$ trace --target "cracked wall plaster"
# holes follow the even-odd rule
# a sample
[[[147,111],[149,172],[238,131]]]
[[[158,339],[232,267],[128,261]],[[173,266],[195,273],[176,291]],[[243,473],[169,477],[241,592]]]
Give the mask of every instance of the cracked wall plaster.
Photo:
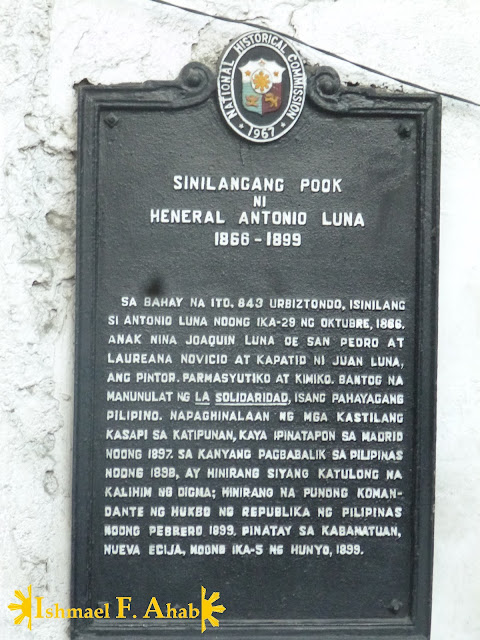
[[[283,3],[272,0],[235,2],[231,0],[165,0],[166,3],[230,20],[245,21],[264,27],[269,27],[298,38],[307,44],[323,49],[392,77],[429,87],[433,91],[461,95],[475,102],[480,102],[480,84],[477,79],[480,68],[478,61],[478,27],[480,23],[480,4],[474,0],[442,0],[435,2],[428,0],[369,0],[361,2],[354,0],[289,0]]]
[[[102,84],[174,78],[190,59],[200,60],[215,69],[218,57],[231,39],[253,28],[231,20],[246,21],[287,33],[306,43],[296,45],[307,62],[335,66],[343,79],[408,92],[410,87],[307,47],[307,43],[410,82],[480,102],[478,25],[480,8],[476,0],[441,1],[329,0],[181,0],[175,4],[212,14],[198,15],[148,0],[0,0],[0,434],[0,512],[2,516],[0,574],[0,638],[12,639],[67,640],[66,624],[38,624],[33,632],[12,626],[13,615],[6,607],[16,588],[32,587],[53,602],[68,603],[69,583],[74,297],[75,279],[76,99],[73,85],[85,79]],[[480,108],[445,98],[442,134],[441,240],[436,518],[436,536],[432,640],[477,640],[480,636],[480,564],[476,550],[480,525],[480,503],[477,487],[480,476],[480,432],[478,425],[480,378],[475,360],[480,352],[480,229],[477,188],[480,171]]]

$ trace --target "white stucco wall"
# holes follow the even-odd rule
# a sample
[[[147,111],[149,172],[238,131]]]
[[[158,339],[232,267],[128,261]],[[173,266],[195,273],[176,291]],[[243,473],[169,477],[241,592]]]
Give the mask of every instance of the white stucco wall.
[[[34,594],[44,594],[50,602],[68,602],[69,582],[74,307],[76,98],[73,85],[85,78],[94,84],[174,78],[189,60],[199,60],[214,68],[221,52],[231,38],[249,30],[243,20],[297,37],[296,46],[308,62],[335,66],[343,80],[371,84],[395,90],[414,91],[408,82],[480,103],[480,2],[473,0],[179,0],[176,4],[212,15],[201,15],[147,0],[0,0],[0,547],[0,638],[58,640],[68,637],[63,623],[38,622],[32,631],[12,625],[13,615],[7,608],[15,589],[32,585]],[[436,517],[432,639],[437,640],[475,640],[480,638],[480,489],[480,372],[475,359],[480,356],[480,214],[478,191],[480,180],[480,107],[448,96],[443,100]],[[343,61],[316,49],[328,51],[352,62]]]

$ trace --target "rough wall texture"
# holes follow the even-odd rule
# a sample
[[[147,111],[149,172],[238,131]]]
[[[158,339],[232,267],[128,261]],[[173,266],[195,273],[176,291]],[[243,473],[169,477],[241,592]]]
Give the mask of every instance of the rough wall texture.
[[[408,82],[480,103],[478,28],[480,13],[478,1],[384,0],[287,0],[178,0],[180,8],[146,0],[0,0],[0,253],[1,275],[0,322],[0,483],[0,545],[0,637],[8,640],[22,637],[42,640],[67,638],[67,629],[61,622],[37,624],[33,632],[12,625],[12,613],[6,608],[16,588],[32,587],[51,601],[68,602],[69,581],[74,299],[75,277],[75,195],[76,103],[73,85],[85,78],[94,84],[174,78],[186,62],[197,59],[214,68],[221,52],[231,38],[247,30],[244,22],[277,29],[298,39],[296,45],[307,61],[335,66],[343,79],[413,92]],[[475,360],[480,352],[480,221],[477,188],[480,172],[480,106],[450,97],[444,99],[442,138],[441,240],[436,521],[432,640],[473,640],[480,637],[480,561],[477,551],[480,522],[480,434],[477,417],[480,400],[480,374]]]

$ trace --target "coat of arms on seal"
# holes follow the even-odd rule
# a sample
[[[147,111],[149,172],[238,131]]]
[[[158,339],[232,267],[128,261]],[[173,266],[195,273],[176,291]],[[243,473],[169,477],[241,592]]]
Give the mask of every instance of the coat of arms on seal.
[[[283,73],[286,69],[275,62],[261,59],[251,61],[239,68],[242,74],[242,103],[245,109],[261,114],[269,113],[277,110],[281,107],[282,99],[282,77]]]
[[[222,59],[218,79],[218,91],[220,106],[227,123],[241,136],[255,142],[264,143],[278,139],[290,130],[296,123],[303,108],[306,90],[306,76],[301,58],[289,43],[277,34],[266,31],[258,31],[241,36],[230,45]]]

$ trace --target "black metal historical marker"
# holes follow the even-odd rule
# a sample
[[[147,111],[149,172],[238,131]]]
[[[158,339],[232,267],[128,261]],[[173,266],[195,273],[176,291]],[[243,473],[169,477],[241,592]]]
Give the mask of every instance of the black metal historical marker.
[[[72,607],[91,608],[90,615],[74,621],[73,638],[185,638],[205,632],[209,637],[253,639],[428,638],[431,590],[440,102],[430,95],[380,94],[371,89],[343,86],[333,68],[312,69],[305,84],[304,68],[296,52],[277,35],[259,31],[237,40],[224,55],[217,79],[203,64],[189,63],[175,81],[113,86],[80,87],[76,404]]]

